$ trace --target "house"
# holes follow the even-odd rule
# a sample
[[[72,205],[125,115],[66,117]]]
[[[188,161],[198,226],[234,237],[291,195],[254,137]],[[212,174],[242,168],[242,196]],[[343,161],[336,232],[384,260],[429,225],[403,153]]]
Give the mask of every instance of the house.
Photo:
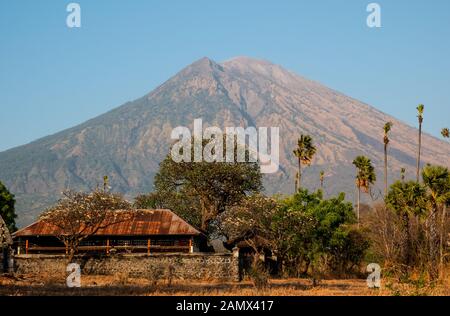
[[[147,254],[164,252],[187,253],[197,252],[201,250],[206,242],[206,237],[198,230],[189,224],[170,210],[166,209],[154,209],[150,210],[142,210],[122,211],[128,216],[122,221],[116,221],[99,229],[96,233],[82,241],[78,249],[78,253],[101,253],[106,254],[119,253],[147,253]],[[40,220],[18,231],[13,234],[14,246],[17,254],[63,254],[69,251],[56,236],[64,234],[61,229],[47,222]]]

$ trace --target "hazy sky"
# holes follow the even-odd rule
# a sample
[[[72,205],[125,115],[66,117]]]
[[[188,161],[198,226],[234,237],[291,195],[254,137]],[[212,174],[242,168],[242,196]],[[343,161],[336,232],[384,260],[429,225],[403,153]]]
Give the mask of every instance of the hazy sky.
[[[73,1],[56,0],[34,1],[0,0],[0,152],[75,125],[149,92],[185,66],[204,56],[220,61],[243,55],[269,60],[308,78],[313,79],[373,106],[411,124],[416,124],[415,108],[420,102],[426,105],[424,130],[438,136],[441,128],[450,125],[450,0],[395,0],[375,1],[381,5],[382,29],[368,29],[366,22],[368,0],[264,1],[259,0],[195,1],[148,1],[78,0],[81,7],[81,29],[66,27],[66,6]]]

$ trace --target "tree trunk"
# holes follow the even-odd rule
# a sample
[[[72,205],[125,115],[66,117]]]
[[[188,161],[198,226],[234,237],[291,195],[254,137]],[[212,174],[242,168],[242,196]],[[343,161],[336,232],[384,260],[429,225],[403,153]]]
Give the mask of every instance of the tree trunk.
[[[387,145],[385,142],[384,149],[384,176],[385,194],[385,198],[388,194],[388,164],[387,149]]]
[[[207,229],[208,223],[208,219],[209,215],[208,214],[208,210],[204,201],[203,198],[200,198],[201,214],[202,214],[201,221],[201,225],[200,229],[205,232]]]
[[[432,280],[437,280],[439,276],[439,258],[438,260],[439,254],[439,236],[437,226],[437,205],[433,205],[431,210],[429,228],[430,226],[429,243],[429,256],[430,272],[430,276]]]
[[[5,245],[3,245],[1,250],[2,252],[3,259],[2,264],[2,269],[4,273],[8,272],[8,259],[9,261],[8,254],[8,247]]]
[[[74,247],[69,247],[68,263],[72,263],[73,259],[75,255],[75,249],[72,248]]]
[[[402,238],[401,243],[402,262],[405,266],[409,266],[411,263],[411,249],[410,234],[410,230],[409,217],[407,212],[404,212],[402,216],[403,226]]]
[[[294,194],[298,192],[298,171],[295,176],[295,189]]]
[[[357,218],[358,228],[360,224],[360,201],[361,189],[359,185],[358,184],[357,200]]]
[[[440,259],[440,272],[444,274],[444,257],[446,230],[446,209],[447,205],[444,201],[442,212],[441,224],[440,235],[440,255],[439,253]]]
[[[298,162],[298,190],[297,192],[301,190],[301,179],[302,175],[301,170],[301,160],[299,157]]]
[[[305,268],[303,272],[303,275],[307,275],[310,265],[310,263],[311,263],[309,259],[306,259],[306,263]]]
[[[68,256],[67,258],[68,264],[72,263],[73,260],[77,252],[80,241],[81,240],[68,239],[70,240],[64,241],[64,243],[68,252],[67,254]]]
[[[420,178],[420,168],[421,150],[421,142],[422,126],[422,122],[419,122],[419,130],[418,147],[417,165],[416,176],[416,181],[419,182]]]

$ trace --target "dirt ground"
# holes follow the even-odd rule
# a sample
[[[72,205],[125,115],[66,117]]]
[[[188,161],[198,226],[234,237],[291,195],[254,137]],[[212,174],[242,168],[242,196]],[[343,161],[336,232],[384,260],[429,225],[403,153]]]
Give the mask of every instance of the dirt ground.
[[[114,276],[82,276],[81,288],[67,288],[64,278],[52,276],[38,277],[31,275],[9,276],[0,276],[0,295],[7,296],[42,296],[67,295],[71,296],[86,295],[93,295],[112,296],[116,295],[163,296],[169,295],[188,296],[291,296],[380,296],[403,295],[441,295],[450,296],[450,287],[448,282],[434,287],[419,286],[410,284],[406,285],[400,285],[388,280],[383,280],[381,289],[369,289],[366,284],[366,280],[357,279],[343,280],[322,280],[315,288],[309,279],[272,279],[267,289],[257,289],[251,281],[233,282],[219,282],[215,281],[193,282],[174,281],[169,285],[167,281],[151,282],[145,279],[135,279],[120,275]]]

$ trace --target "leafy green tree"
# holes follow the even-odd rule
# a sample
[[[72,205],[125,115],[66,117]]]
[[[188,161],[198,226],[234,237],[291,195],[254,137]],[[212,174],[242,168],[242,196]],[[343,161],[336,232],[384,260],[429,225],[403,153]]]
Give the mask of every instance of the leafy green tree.
[[[446,214],[446,206],[450,200],[450,174],[447,168],[440,166],[427,165],[422,172],[423,181],[430,193],[430,207],[428,220],[429,222],[429,243],[430,276],[433,280],[437,279],[439,275],[439,261],[443,262],[443,250],[444,245],[443,238],[446,234],[444,231]],[[443,211],[441,219],[441,234],[439,234],[438,213],[440,206]]]
[[[410,231],[410,218],[418,216],[421,217],[425,216],[427,209],[427,203],[426,188],[422,185],[414,181],[405,182],[401,181],[397,181],[391,186],[388,194],[385,198],[385,202],[388,207],[396,213],[401,220],[402,226],[402,237],[400,243],[402,263],[405,267],[411,264],[413,248],[412,247]]]
[[[302,163],[308,167],[311,163],[313,158],[317,150],[313,143],[312,137],[308,135],[301,135],[297,142],[297,146],[293,152],[295,156],[298,160],[298,171],[297,175],[296,186],[297,190],[296,191],[301,189],[302,168]]]
[[[333,263],[333,267],[351,268],[360,263],[368,246],[366,237],[358,235],[366,246],[358,248],[363,251],[354,254],[340,252],[352,249],[356,251],[357,247],[353,248],[350,244],[356,245],[356,240],[350,240],[358,234],[352,232],[352,226],[356,221],[352,203],[346,202],[344,193],[330,199],[323,199],[321,191],[310,193],[306,190],[300,190],[296,195],[281,202],[280,215],[274,219],[274,226],[281,225],[283,233],[287,235],[292,234],[290,238],[290,247],[286,257],[293,263],[297,265],[297,272],[306,273],[310,268],[314,278],[321,262]],[[352,261],[351,264],[347,259]]]
[[[321,191],[310,193],[306,190],[300,190],[295,195],[279,201],[260,195],[255,195],[244,198],[239,204],[229,208],[219,216],[220,225],[222,234],[226,236],[230,244],[244,240],[252,248],[255,255],[253,265],[258,261],[259,254],[268,251],[277,258],[279,270],[285,276],[298,276],[308,274],[312,276],[314,284],[321,266],[327,265],[334,273],[336,268],[341,272],[351,270],[360,264],[369,245],[367,237],[353,227],[356,222],[352,204],[346,201],[343,193],[336,197],[324,200]]]
[[[259,164],[251,162],[233,162],[187,162],[183,161],[175,163],[170,154],[161,162],[159,170],[155,177],[155,185],[156,191],[164,196],[173,196],[193,202],[192,207],[199,213],[200,219],[200,227],[204,232],[211,228],[211,224],[219,213],[224,212],[226,208],[236,204],[242,200],[245,196],[257,193],[262,189],[262,179]],[[203,148],[209,143],[204,141]],[[246,157],[250,154],[246,150]],[[177,212],[177,207],[173,210]],[[237,152],[235,144],[235,153]],[[226,150],[224,149],[224,158]]]
[[[369,239],[363,231],[346,226],[336,229],[329,242],[329,252],[330,254],[327,262],[331,270],[340,273],[347,273],[357,270],[361,263],[364,259],[365,255],[371,244]]]
[[[358,190],[357,201],[357,218],[359,224],[360,218],[360,202],[361,190],[367,193],[369,192],[371,186],[376,180],[375,168],[374,168],[370,159],[364,156],[357,156],[353,162],[357,170],[356,181],[356,185]]]
[[[17,216],[15,212],[15,200],[14,195],[10,193],[4,184],[0,181],[0,215],[3,219],[7,226],[10,233],[14,233],[17,229],[16,225],[15,220]]]
[[[418,147],[417,160],[416,177],[416,181],[419,182],[420,172],[421,158],[421,154],[422,134],[422,127],[423,121],[424,105],[420,103],[416,109],[417,109],[418,117],[417,115],[419,125],[418,140]]]
[[[255,254],[254,260],[258,259],[260,254],[266,249],[272,249],[274,253],[277,253],[277,240],[275,231],[273,225],[273,220],[278,208],[277,201],[259,194],[255,194],[242,199],[240,203],[232,206],[219,216],[220,233],[227,238],[228,244],[232,244],[238,241],[245,241],[251,247]]]

